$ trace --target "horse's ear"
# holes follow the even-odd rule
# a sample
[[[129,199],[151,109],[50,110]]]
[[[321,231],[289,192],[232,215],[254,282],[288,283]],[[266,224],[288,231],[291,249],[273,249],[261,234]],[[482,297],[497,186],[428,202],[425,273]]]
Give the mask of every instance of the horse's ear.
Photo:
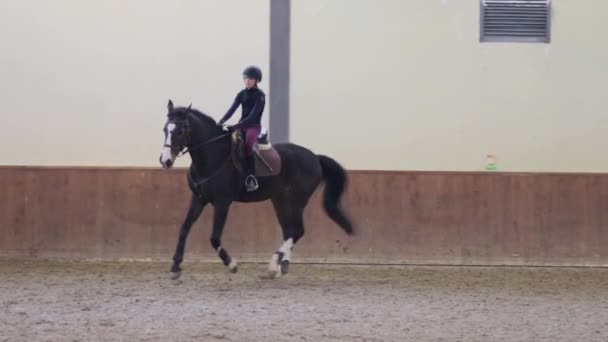
[[[167,106],[168,112],[172,112],[174,109],[174,105],[172,101],[172,100],[169,99],[168,105]]]
[[[190,104],[187,108],[189,111],[191,109],[192,105],[192,103],[190,103]]]

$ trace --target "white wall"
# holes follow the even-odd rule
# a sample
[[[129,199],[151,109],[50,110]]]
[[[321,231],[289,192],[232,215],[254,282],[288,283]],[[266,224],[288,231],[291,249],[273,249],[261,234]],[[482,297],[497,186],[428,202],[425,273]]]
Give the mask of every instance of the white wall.
[[[608,172],[608,158],[604,152],[608,149],[608,117],[605,82],[608,77],[608,25],[605,20],[608,7],[607,0],[553,0],[552,42],[548,44],[479,43],[479,1],[472,0],[293,0],[292,5],[291,119],[290,133],[293,141],[335,157],[351,169],[427,170],[482,170],[486,154],[497,154],[498,170],[521,171]]]
[[[257,64],[267,72],[260,88],[268,90],[269,0],[208,1],[198,0],[106,0],[100,1],[64,0],[1,0],[0,5],[0,125],[3,129],[0,140],[3,151],[0,155],[0,165],[157,166],[163,138],[162,127],[164,123],[168,98],[172,98],[177,105],[192,105],[218,119],[223,115],[242,86],[241,70],[248,64]],[[189,165],[186,157],[178,162],[178,166]],[[264,124],[269,122],[266,110]],[[240,116],[240,108],[234,119]]]

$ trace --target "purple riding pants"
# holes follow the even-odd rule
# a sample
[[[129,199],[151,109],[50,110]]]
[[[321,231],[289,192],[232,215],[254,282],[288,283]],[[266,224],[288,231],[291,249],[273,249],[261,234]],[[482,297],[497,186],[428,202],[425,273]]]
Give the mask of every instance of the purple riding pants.
[[[252,125],[254,126],[243,127],[242,126],[241,131],[245,139],[245,144],[247,156],[251,156],[253,153],[253,149],[256,143],[258,137],[261,130],[261,126],[259,125]]]

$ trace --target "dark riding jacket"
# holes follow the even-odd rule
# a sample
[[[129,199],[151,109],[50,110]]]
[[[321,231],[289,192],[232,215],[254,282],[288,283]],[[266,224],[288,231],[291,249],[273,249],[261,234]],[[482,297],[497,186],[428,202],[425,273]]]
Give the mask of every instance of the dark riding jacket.
[[[239,105],[242,105],[242,111],[241,118],[237,126],[244,127],[259,125],[261,124],[261,119],[263,111],[265,107],[265,95],[263,91],[256,87],[249,89],[245,89],[238,93],[232,105],[220,121],[220,123],[227,122],[234,113]]]

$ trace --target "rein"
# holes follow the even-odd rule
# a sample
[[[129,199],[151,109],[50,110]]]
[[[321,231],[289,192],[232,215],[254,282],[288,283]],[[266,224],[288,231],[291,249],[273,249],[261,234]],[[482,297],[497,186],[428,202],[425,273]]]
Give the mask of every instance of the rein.
[[[207,145],[220,140],[225,137],[230,136],[231,132],[227,132],[229,133],[226,133],[208,140],[197,144],[190,148],[187,147],[181,151],[177,154],[176,158],[180,157],[191,151],[195,150],[199,148]],[[170,147],[172,146],[167,146]]]
[[[232,153],[229,153],[227,157],[220,167],[208,177],[199,182],[195,181],[192,177],[191,172],[188,172],[188,177],[194,185],[195,190],[198,194],[199,198],[204,192],[204,186],[208,183],[223,171],[230,162],[232,158]],[[179,153],[176,158],[184,155],[185,154],[202,147],[207,146],[207,145],[220,140],[232,134],[232,132],[228,132],[203,142],[195,145],[191,148],[186,148]]]
[[[211,180],[217,176],[229,165],[232,158],[232,152],[230,152],[225,160],[210,176],[206,178],[201,181],[197,182],[192,178],[191,172],[188,172],[188,178],[191,180],[195,187],[195,191],[197,191],[199,196],[204,192],[203,187]],[[205,148],[210,144],[219,141],[224,138],[231,136],[234,131],[230,130],[229,131],[220,135],[205,141],[200,142],[190,147],[186,146],[180,151],[176,155],[176,159],[186,154],[195,150]],[[187,140],[190,140],[190,135],[191,131],[189,121],[184,120],[184,133]],[[165,143],[164,146],[172,149],[173,151],[173,146]]]
[[[198,182],[193,179],[192,176],[191,172],[188,172],[188,177],[192,182],[194,184],[194,188],[197,193],[197,194],[200,198],[204,192],[204,186],[208,183],[223,171],[230,163],[232,156],[230,153],[229,155],[226,159],[216,171],[208,177]]]

